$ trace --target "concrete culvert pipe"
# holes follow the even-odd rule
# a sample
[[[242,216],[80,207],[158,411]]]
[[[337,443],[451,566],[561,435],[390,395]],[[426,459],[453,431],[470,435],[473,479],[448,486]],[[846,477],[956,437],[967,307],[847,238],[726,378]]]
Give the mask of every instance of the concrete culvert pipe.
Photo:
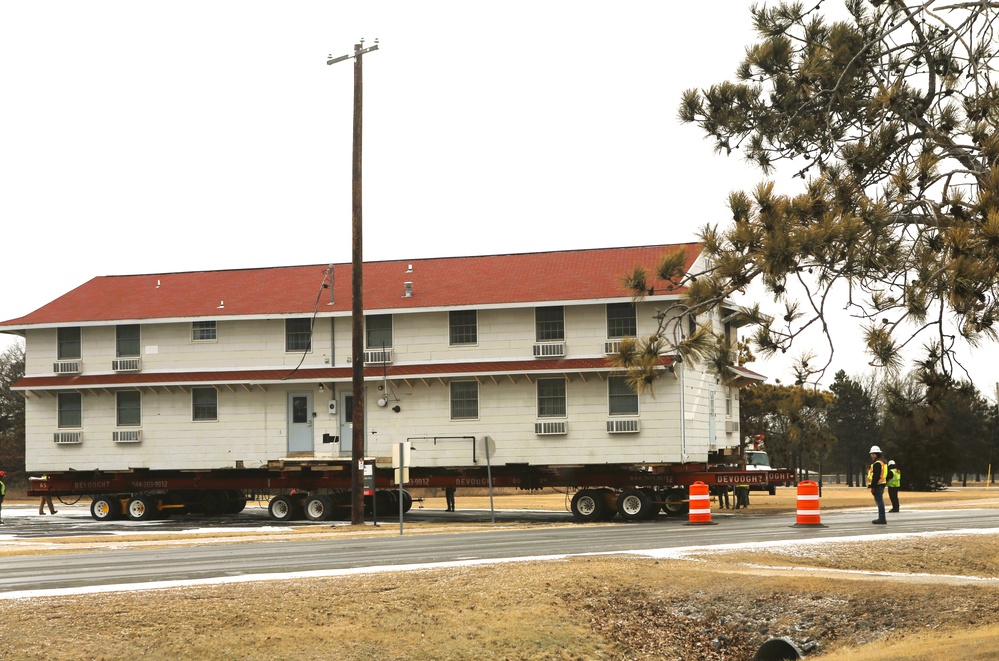
[[[753,661],[795,661],[803,658],[802,652],[788,638],[773,638],[762,644],[753,658]]]

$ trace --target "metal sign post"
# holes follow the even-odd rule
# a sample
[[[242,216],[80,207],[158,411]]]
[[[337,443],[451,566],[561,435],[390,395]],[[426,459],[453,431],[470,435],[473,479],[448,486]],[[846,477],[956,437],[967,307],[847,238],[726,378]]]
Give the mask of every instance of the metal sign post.
[[[484,436],[484,441],[487,471],[487,478],[490,501],[491,518],[491,522],[495,524],[495,513],[493,497],[493,483],[491,473],[491,457],[495,452],[495,444],[493,440],[490,436]]]
[[[411,456],[411,448],[409,442],[403,442],[393,445],[392,459],[394,472],[394,476],[399,488],[399,523],[400,535],[403,535],[403,522],[404,506],[403,485],[409,481],[409,468]]]

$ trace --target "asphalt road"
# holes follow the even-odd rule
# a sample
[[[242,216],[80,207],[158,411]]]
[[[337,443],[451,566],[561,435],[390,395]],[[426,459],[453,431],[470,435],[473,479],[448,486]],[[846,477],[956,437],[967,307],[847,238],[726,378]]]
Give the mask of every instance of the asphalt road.
[[[444,512],[437,510],[414,510],[407,515],[402,535],[314,540],[260,541],[151,549],[105,550],[94,552],[56,553],[5,557],[0,568],[0,596],[29,591],[174,581],[206,580],[229,577],[392,567],[400,569],[416,565],[599,553],[626,553],[695,546],[777,542],[783,540],[812,540],[967,529],[999,529],[999,509],[939,510],[914,510],[892,515],[887,526],[871,525],[869,510],[823,512],[822,527],[798,527],[794,515],[713,515],[713,525],[689,525],[684,518],[658,517],[652,521],[606,525],[579,525],[460,533],[405,535],[405,528],[442,520],[490,521],[489,511]],[[94,522],[82,507],[63,508],[57,516],[10,516],[8,507],[3,508],[5,525],[0,530],[0,546],[20,540],[43,541],[46,537],[74,535],[114,535],[206,529],[259,530],[288,526],[268,521],[265,511],[250,509],[233,519],[183,517],[161,522]],[[497,512],[496,521],[508,520],[570,523],[572,515],[562,512]],[[398,518],[380,523],[386,528],[398,527]]]

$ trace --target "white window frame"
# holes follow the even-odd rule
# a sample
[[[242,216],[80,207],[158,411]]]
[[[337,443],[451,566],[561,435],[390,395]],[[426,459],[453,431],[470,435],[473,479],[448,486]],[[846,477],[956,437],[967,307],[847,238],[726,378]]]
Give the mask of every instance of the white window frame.
[[[537,401],[537,418],[567,418],[567,400],[568,396],[567,387],[567,379],[564,377],[552,377],[548,378],[539,378],[536,383]],[[561,395],[542,394],[542,389],[547,386],[552,386],[556,382],[561,382]],[[559,400],[561,401],[561,406],[556,405]],[[556,404],[553,408],[552,403]]]
[[[608,377],[607,385],[608,399],[608,415],[613,416],[637,416],[639,413],[639,397],[637,392],[631,386],[627,384],[627,376],[623,375],[612,375]],[[634,403],[633,410],[621,411],[616,411],[613,403],[627,400]],[[628,388],[629,393],[618,392],[614,392],[614,388],[620,388],[622,385]]]
[[[195,343],[208,343],[217,341],[217,322],[214,320],[206,321],[193,321],[191,325],[191,341]]]
[[[606,315],[607,339],[620,339],[628,337],[637,337],[637,307],[632,303],[610,303],[606,305]],[[625,315],[611,315],[611,310],[622,310],[626,306],[631,310],[631,325],[634,332],[628,333],[618,333],[611,329],[612,320],[618,323],[625,319]]]
[[[83,417],[83,402],[82,394],[77,392],[66,392],[57,394],[57,427],[61,429],[81,429]],[[79,416],[79,422],[76,424],[69,424],[64,421],[64,415],[71,412],[75,412],[78,410]],[[75,397],[79,406],[66,406],[66,400],[71,397]]]
[[[477,345],[477,310],[453,310],[448,313],[449,317],[448,322],[449,346],[473,346]],[[469,323],[467,318],[456,321],[456,316],[464,316],[469,314],[471,318],[471,323]],[[464,339],[470,335],[470,339]],[[460,336],[456,341],[456,335]]]
[[[218,422],[218,390],[213,387],[195,387],[191,389],[192,421],[197,422]],[[211,392],[215,401],[210,405],[200,404],[202,408],[209,406],[213,409],[214,413],[211,417],[199,417],[198,410],[199,410],[198,395],[199,393],[203,394],[207,392]]]
[[[394,322],[392,314],[379,314],[375,315],[367,315],[364,320],[365,324],[364,332],[365,348],[369,350],[374,350],[391,349],[393,346]],[[388,342],[371,342],[372,333],[387,334]],[[371,322],[377,319],[379,323],[387,320],[387,328],[379,327],[371,328]]]
[[[449,385],[450,419],[454,421],[458,420],[462,421],[479,419],[479,405],[480,399],[478,382],[474,380],[463,380],[459,381],[452,381]],[[469,405],[472,401],[471,397],[460,398],[455,396],[463,393],[455,391],[465,390],[466,393],[474,392],[474,415],[456,415],[456,405]],[[470,389],[464,388],[469,385],[473,387]]]
[[[285,351],[288,353],[307,353],[312,351],[312,318],[289,318],[285,320]],[[297,329],[293,329],[292,326],[298,326],[307,324],[308,328],[307,332]],[[307,346],[297,346],[297,343],[307,335]],[[296,342],[296,346],[292,346],[293,338]]]
[[[124,390],[116,392],[115,408],[116,416],[116,426],[121,427],[140,427],[142,416],[142,399],[141,392],[137,390]],[[130,395],[135,393],[138,406],[134,407],[123,407],[121,399],[126,394]],[[122,422],[122,413],[131,411],[135,409],[138,413],[138,419],[134,422],[128,421]]]

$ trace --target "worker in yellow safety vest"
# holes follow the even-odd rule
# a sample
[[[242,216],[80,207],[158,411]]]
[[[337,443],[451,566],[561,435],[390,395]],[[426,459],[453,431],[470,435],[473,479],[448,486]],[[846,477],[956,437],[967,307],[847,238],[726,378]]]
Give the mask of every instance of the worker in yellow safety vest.
[[[888,512],[900,512],[898,493],[900,489],[901,472],[898,466],[894,460],[890,460],[887,465],[888,469],[887,488],[892,507]]]
[[[749,508],[749,494],[750,488],[749,484],[737,484],[734,489],[735,497],[735,509],[744,508]]]
[[[867,475],[868,486],[871,491],[878,509],[878,518],[872,521],[872,524],[887,524],[886,518],[884,500],[884,491],[886,486],[888,473],[888,467],[882,457],[882,452],[879,446],[876,445],[871,447],[869,452],[872,462]]]

